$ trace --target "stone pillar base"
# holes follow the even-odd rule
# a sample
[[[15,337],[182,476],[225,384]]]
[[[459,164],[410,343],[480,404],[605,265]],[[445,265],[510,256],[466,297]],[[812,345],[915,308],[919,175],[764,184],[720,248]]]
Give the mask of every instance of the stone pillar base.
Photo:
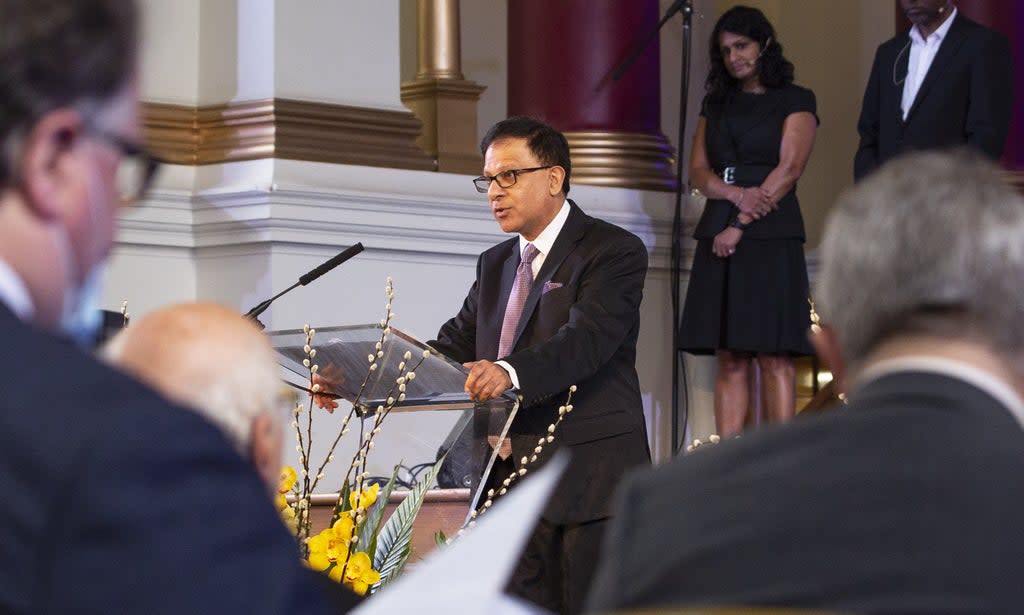
[[[674,168],[675,162],[672,147],[665,136],[641,133],[610,131],[566,131],[565,135],[569,143],[573,168],[571,176],[571,183],[661,191],[675,191],[677,183]]]
[[[471,81],[458,79],[420,79],[403,83],[401,87],[401,100],[423,124],[422,132],[416,143],[423,151],[436,160],[437,170],[442,172],[478,174],[482,166],[482,157],[479,152],[477,140],[477,104],[480,95],[485,88]]]

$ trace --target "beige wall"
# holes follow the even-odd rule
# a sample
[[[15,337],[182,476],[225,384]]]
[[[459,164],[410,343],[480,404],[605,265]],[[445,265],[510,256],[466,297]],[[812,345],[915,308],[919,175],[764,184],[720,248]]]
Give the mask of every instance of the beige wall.
[[[852,183],[852,163],[858,139],[856,125],[865,83],[869,75],[876,47],[894,34],[894,0],[859,0],[839,2],[820,0],[744,0],[744,4],[761,9],[776,29],[786,55],[795,65],[797,83],[813,90],[817,96],[818,114],[821,121],[813,153],[806,171],[799,184],[799,194],[808,234],[807,249],[813,249],[819,243],[825,216],[840,192]],[[719,0],[715,2],[716,16],[737,3]]]

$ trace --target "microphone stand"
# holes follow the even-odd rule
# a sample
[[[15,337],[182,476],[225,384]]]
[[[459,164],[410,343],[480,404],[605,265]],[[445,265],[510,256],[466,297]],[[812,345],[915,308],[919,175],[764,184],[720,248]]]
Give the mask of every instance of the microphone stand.
[[[252,319],[262,330],[266,327],[256,318],[269,307],[273,301],[299,286],[305,286],[361,252],[364,248],[361,243],[357,243],[300,277],[298,281],[283,291],[260,303],[246,313],[245,317]]]
[[[683,354],[679,348],[679,327],[681,318],[680,279],[681,275],[684,187],[689,183],[683,181],[683,152],[688,108],[689,69],[692,45],[691,32],[693,9],[691,0],[676,0],[669,8],[656,27],[652,29],[626,60],[612,74],[612,79],[618,81],[666,23],[678,12],[683,16],[683,57],[681,62],[680,89],[680,107],[676,162],[677,186],[671,234],[670,271],[670,286],[672,313],[672,368],[671,423],[672,455],[676,455],[681,447],[679,431],[680,419],[680,387],[683,393],[682,423],[685,427],[688,420],[688,388]]]

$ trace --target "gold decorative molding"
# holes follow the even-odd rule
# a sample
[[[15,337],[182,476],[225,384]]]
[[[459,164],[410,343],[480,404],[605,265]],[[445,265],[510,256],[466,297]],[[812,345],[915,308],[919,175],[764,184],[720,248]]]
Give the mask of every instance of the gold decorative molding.
[[[416,145],[422,125],[411,113],[287,99],[268,99],[197,107],[149,103],[143,103],[143,120],[146,143],[157,155],[173,164],[200,165],[267,158],[274,158],[409,169],[434,170],[436,162]]]
[[[417,67],[416,80],[445,79],[460,81],[464,79],[461,69],[461,59],[460,14],[459,0],[417,0]]]
[[[417,143],[421,149],[437,160],[439,170],[443,172],[477,174],[482,166],[482,158],[478,149],[477,132],[477,105],[480,95],[485,88],[471,81],[447,79],[419,79],[401,85],[401,100],[423,124],[422,133]]]
[[[675,163],[672,147],[664,136],[639,133],[603,131],[564,132],[570,147],[572,166],[571,183],[660,191],[672,191],[676,190]]]
[[[401,100],[423,124],[423,131],[417,142],[421,149],[436,160],[438,170],[445,172],[475,174],[483,167],[477,144],[477,104],[484,87],[463,78],[461,68],[459,0],[417,0],[417,72],[413,80],[401,85]]]
[[[1024,170],[1012,170],[1006,172],[1010,183],[1017,188],[1018,191],[1024,194]]]

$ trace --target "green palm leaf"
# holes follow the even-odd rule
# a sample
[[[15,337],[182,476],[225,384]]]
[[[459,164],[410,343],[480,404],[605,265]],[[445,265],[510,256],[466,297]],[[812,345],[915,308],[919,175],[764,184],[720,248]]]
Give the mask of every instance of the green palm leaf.
[[[376,543],[376,538],[382,522],[384,511],[387,506],[390,496],[394,488],[401,464],[395,466],[393,473],[385,487],[379,493],[375,503],[366,514],[366,518],[361,526],[359,531],[358,550],[368,553],[375,553]]]
[[[411,543],[413,523],[422,505],[427,491],[433,483],[445,459],[443,456],[425,477],[412,489],[407,497],[397,508],[378,533],[373,568],[381,573],[381,579],[376,587],[384,585],[394,578],[401,572],[411,553]]]

